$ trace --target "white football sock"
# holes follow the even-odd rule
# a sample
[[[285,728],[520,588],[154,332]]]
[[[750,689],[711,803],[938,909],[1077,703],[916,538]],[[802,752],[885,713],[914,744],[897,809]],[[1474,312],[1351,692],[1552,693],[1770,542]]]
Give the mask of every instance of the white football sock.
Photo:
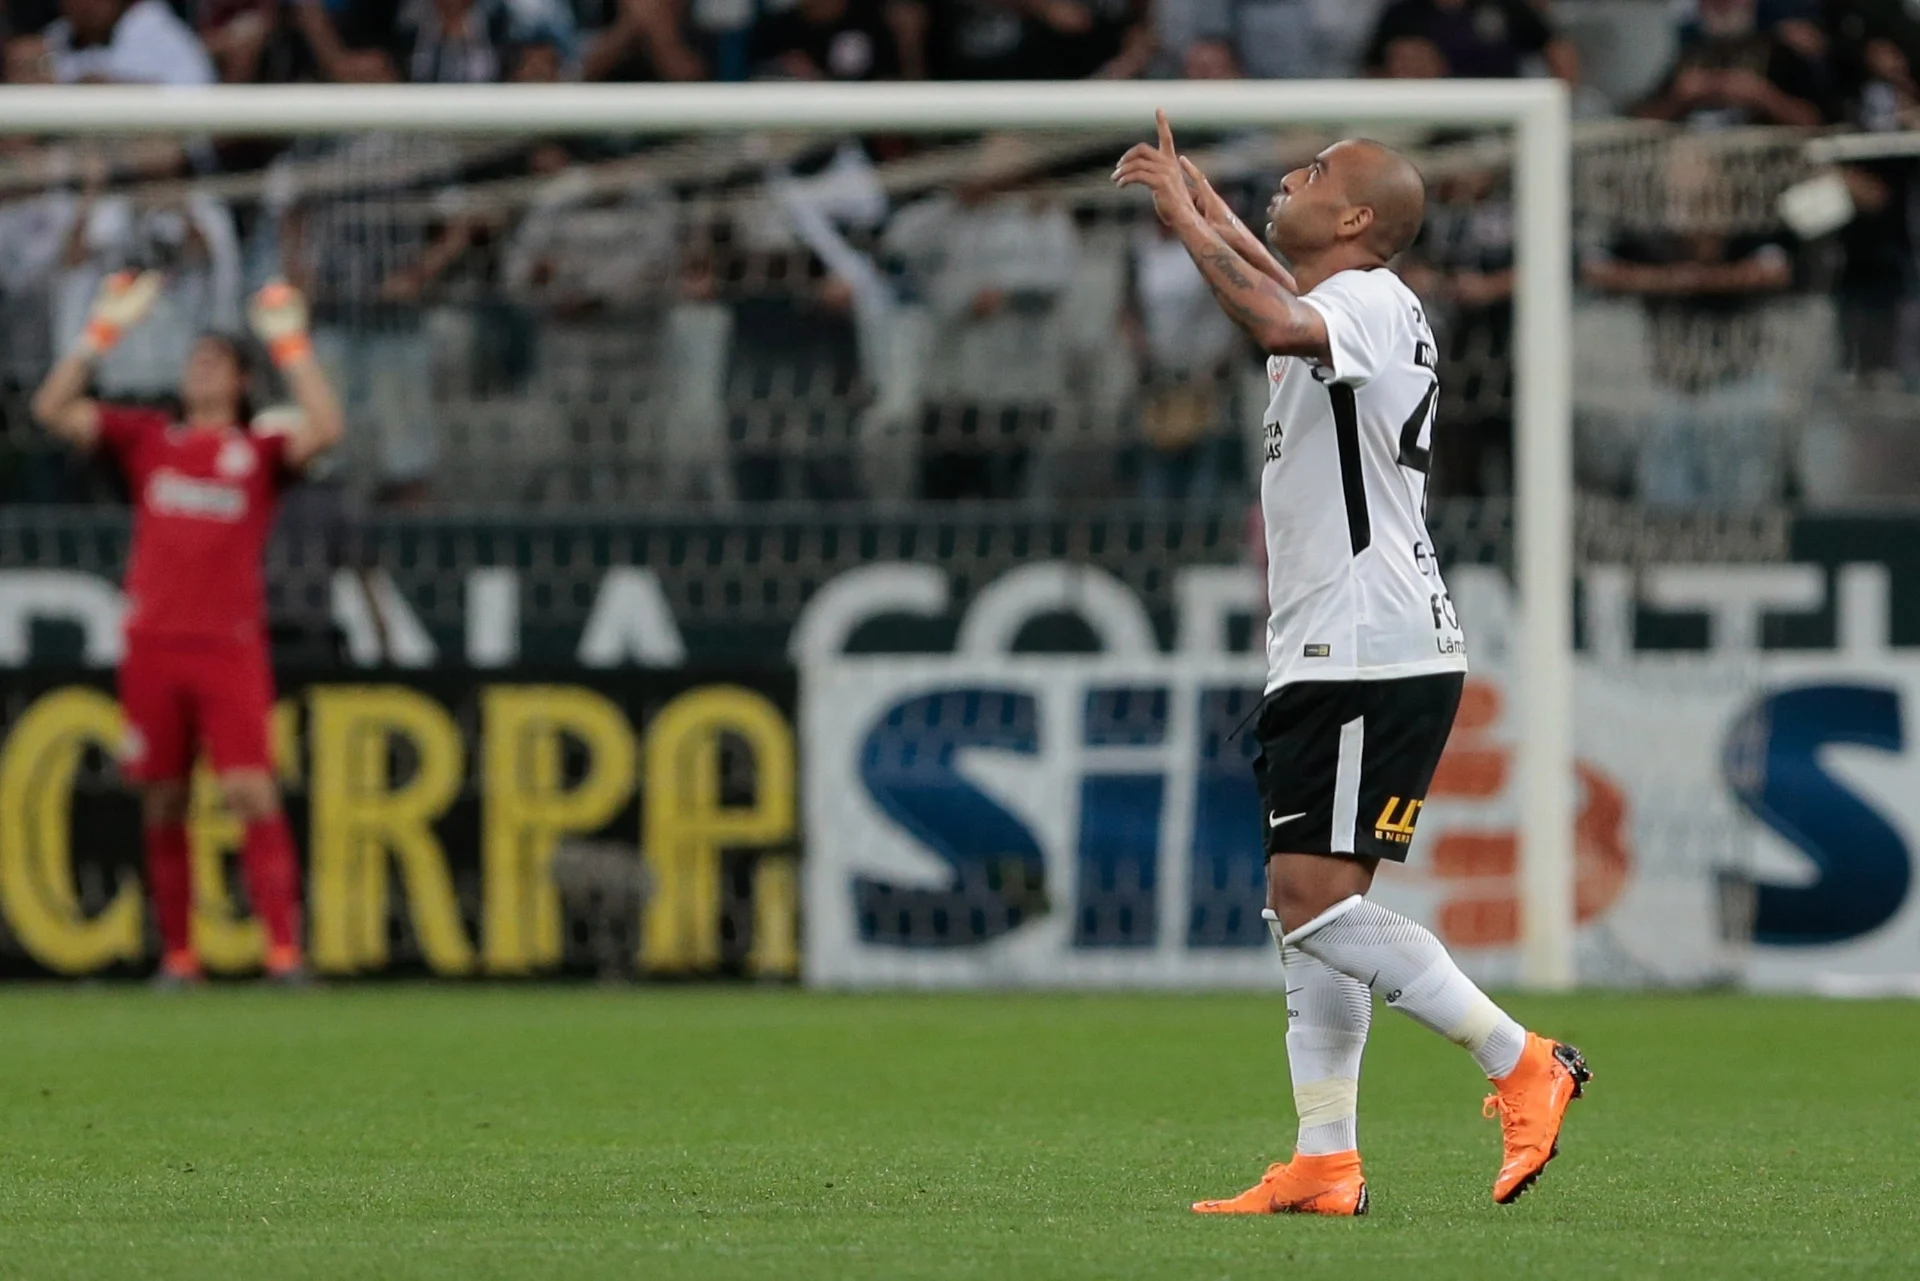
[[[1295,1152],[1305,1155],[1324,1155],[1357,1149],[1357,1086],[1361,1059],[1370,1025],[1373,997],[1363,984],[1282,941],[1282,926],[1269,909],[1265,913],[1285,968],[1288,1022],[1286,1046],[1299,1125]]]
[[[1525,1030],[1491,1001],[1460,971],[1437,938],[1418,923],[1358,896],[1352,896],[1285,936],[1285,945],[1307,953],[1380,993],[1387,1004],[1467,1049],[1489,1078],[1502,1078],[1515,1069],[1525,1042]]]

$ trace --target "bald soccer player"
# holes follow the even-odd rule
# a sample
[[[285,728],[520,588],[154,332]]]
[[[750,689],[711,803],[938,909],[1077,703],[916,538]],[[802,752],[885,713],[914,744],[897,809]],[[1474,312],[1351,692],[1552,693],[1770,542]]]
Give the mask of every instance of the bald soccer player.
[[[1464,638],[1433,553],[1424,518],[1438,382],[1435,342],[1419,300],[1386,265],[1415,239],[1424,213],[1424,183],[1407,159],[1374,141],[1343,140],[1285,177],[1269,208],[1268,248],[1243,225],[1193,165],[1178,155],[1164,112],[1158,116],[1159,144],[1131,148],[1113,173],[1118,186],[1147,186],[1157,214],[1181,240],[1225,311],[1267,352],[1270,387],[1261,493],[1269,567],[1268,682],[1257,725],[1268,887],[1266,918],[1284,965],[1289,1020],[1286,1043],[1299,1127],[1293,1160],[1270,1166],[1258,1185],[1231,1199],[1195,1203],[1196,1213],[1363,1215],[1369,1202],[1356,1137],[1357,1079],[1372,1012],[1372,994],[1467,1050],[1494,1085],[1485,1110],[1501,1119],[1505,1154],[1492,1191],[1499,1204],[1518,1199],[1553,1157],[1565,1110],[1590,1075],[1580,1052],[1522,1029],[1461,972],[1432,932],[1366,898],[1380,860],[1403,861],[1459,703],[1467,664]]]

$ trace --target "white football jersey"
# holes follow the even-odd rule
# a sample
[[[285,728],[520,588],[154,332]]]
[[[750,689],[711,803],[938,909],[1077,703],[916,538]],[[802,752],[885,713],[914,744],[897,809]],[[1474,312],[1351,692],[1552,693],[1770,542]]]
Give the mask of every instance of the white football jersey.
[[[1260,490],[1268,559],[1268,691],[1295,681],[1388,679],[1467,669],[1464,637],[1437,566],[1425,520],[1430,452],[1438,392],[1434,338],[1419,300],[1393,272],[1383,269],[1340,271],[1302,297],[1326,320],[1332,365],[1300,357],[1269,358],[1271,397],[1264,421],[1266,451]]]

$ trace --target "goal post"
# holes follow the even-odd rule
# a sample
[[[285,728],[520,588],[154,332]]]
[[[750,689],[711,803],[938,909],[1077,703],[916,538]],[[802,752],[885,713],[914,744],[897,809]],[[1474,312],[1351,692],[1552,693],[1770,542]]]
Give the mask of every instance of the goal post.
[[[1574,982],[1573,497],[1570,342],[1570,132],[1568,95],[1556,79],[1510,81],[1132,82],[829,85],[784,83],[622,86],[377,86],[0,88],[0,124],[9,134],[283,136],[378,131],[467,136],[608,133],[676,135],[762,130],[934,133],[1003,129],[1149,129],[1154,109],[1165,107],[1176,128],[1214,130],[1304,124],[1353,127],[1387,123],[1508,128],[1512,131],[1516,233],[1514,408],[1516,461],[1513,541],[1519,629],[1515,666],[1519,682],[1520,980],[1529,987],[1560,990]]]

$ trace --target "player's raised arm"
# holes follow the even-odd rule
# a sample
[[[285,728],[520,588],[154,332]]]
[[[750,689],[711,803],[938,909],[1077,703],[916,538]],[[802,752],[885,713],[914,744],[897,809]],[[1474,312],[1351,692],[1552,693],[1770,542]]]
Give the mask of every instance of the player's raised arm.
[[[1246,225],[1218,193],[1199,168],[1185,156],[1180,156],[1179,161],[1196,205],[1203,217],[1244,260],[1291,292],[1299,292],[1294,276]]]
[[[1297,294],[1243,256],[1210,223],[1201,210],[1179,158],[1165,112],[1156,112],[1159,146],[1139,144],[1124,154],[1113,175],[1117,186],[1144,185],[1151,191],[1156,214],[1173,230],[1191,256],[1225,311],[1266,353],[1330,360],[1326,323],[1316,310],[1300,301]]]
[[[147,315],[164,284],[164,276],[155,270],[142,273],[120,272],[107,276],[98,290],[82,334],[69,351],[53,366],[31,400],[31,414],[49,433],[78,448],[91,449],[99,439],[100,421],[97,403],[86,395],[94,362],[117,344],[123,334]]]
[[[302,414],[285,428],[286,442],[283,457],[287,466],[298,471],[344,437],[344,418],[337,397],[314,354],[309,331],[307,303],[303,295],[284,280],[272,280],[255,293],[249,307],[249,321],[285,381]]]

